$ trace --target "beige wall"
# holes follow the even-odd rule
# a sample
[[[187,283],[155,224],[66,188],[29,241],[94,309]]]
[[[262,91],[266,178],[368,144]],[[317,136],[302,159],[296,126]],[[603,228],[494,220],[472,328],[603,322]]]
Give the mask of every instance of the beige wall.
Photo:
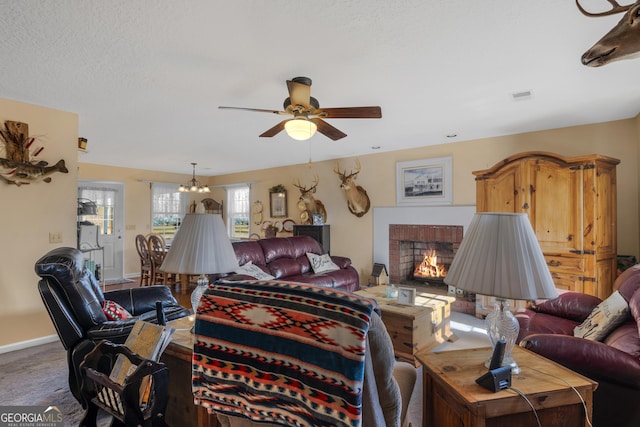
[[[640,255],[640,219],[638,203],[640,189],[638,172],[640,161],[639,118],[628,120],[464,142],[368,155],[358,157],[363,168],[356,181],[368,192],[371,202],[372,210],[360,219],[348,212],[344,196],[339,188],[340,180],[333,172],[335,162],[316,162],[310,170],[306,164],[216,177],[211,180],[216,185],[229,184],[246,181],[253,181],[251,201],[260,200],[264,202],[264,211],[268,213],[268,188],[280,183],[288,189],[288,209],[290,218],[298,220],[297,199],[300,192],[291,184],[298,179],[308,186],[315,173],[320,179],[315,196],[323,202],[328,212],[327,222],[331,225],[331,254],[349,256],[361,275],[361,283],[367,283],[373,263],[373,207],[394,206],[396,202],[395,175],[396,162],[446,156],[453,156],[453,203],[457,205],[475,205],[475,181],[471,172],[491,167],[502,159],[517,153],[527,151],[547,151],[570,157],[589,154],[599,154],[622,159],[617,171],[618,183],[618,253]],[[341,168],[353,166],[353,158],[341,159]],[[259,231],[257,226],[252,225],[252,232]]]
[[[37,289],[38,276],[34,272],[34,262],[49,250],[59,246],[76,246],[76,198],[78,115],[8,100],[0,99],[0,127],[8,120],[28,123],[30,135],[38,137],[38,142],[44,145],[45,149],[38,157],[52,164],[64,158],[69,174],[54,173],[51,183],[40,182],[22,186],[8,185],[4,180],[0,180],[0,198],[2,202],[0,213],[0,234],[2,241],[0,247],[0,346],[12,343],[34,339],[56,333],[45,310]],[[49,243],[50,232],[61,232],[63,243]],[[4,151],[0,151],[0,157],[4,157]],[[3,150],[5,144],[0,143]]]
[[[395,205],[395,162],[445,156],[453,156],[453,203],[459,205],[475,204],[475,183],[471,171],[488,168],[504,158],[523,151],[547,151],[567,156],[576,156],[588,154],[601,154],[621,159],[618,169],[618,219],[619,253],[640,256],[640,232],[638,200],[640,196],[638,169],[640,162],[639,134],[640,118],[632,119],[591,125],[412,149],[373,154],[358,157],[363,168],[356,182],[366,189],[371,200],[372,210],[359,219],[348,211],[345,198],[339,187],[340,181],[333,171],[335,161],[315,162],[311,169],[305,164],[212,177],[206,182],[211,185],[222,186],[246,182],[252,182],[252,203],[259,199],[263,204],[264,220],[276,220],[269,217],[269,188],[280,183],[287,188],[289,217],[299,223],[299,212],[296,205],[300,191],[292,185],[298,178],[303,185],[309,185],[316,174],[320,179],[315,196],[326,205],[331,232],[332,254],[350,256],[361,276],[362,283],[366,283],[373,264],[373,207]],[[126,227],[125,274],[129,276],[139,274],[139,265],[133,241],[136,234],[150,232],[150,185],[142,181],[184,182],[191,176],[85,164],[80,164],[79,177],[85,179],[120,181],[125,183]],[[217,200],[225,200],[225,191],[221,188],[215,188],[208,196],[194,195],[195,201],[210,196]],[[354,158],[341,159],[341,168],[352,168]],[[260,227],[252,223],[251,231],[262,235]],[[201,182],[207,180],[200,175]]]
[[[43,159],[52,162],[65,158],[70,174],[54,174],[52,184],[40,183],[19,188],[0,183],[3,206],[0,224],[0,235],[3,243],[0,247],[0,321],[4,325],[0,331],[0,346],[49,335],[55,333],[36,289],[37,277],[33,272],[33,264],[43,253],[61,244],[49,244],[49,232],[62,232],[64,246],[75,246],[77,178],[123,182],[125,187],[125,275],[138,274],[139,265],[133,238],[138,233],[147,234],[150,229],[150,181],[182,183],[189,180],[191,176],[77,163],[77,115],[0,99],[0,119],[28,122],[32,135],[43,135],[47,141]],[[475,204],[475,184],[471,172],[489,167],[505,157],[524,151],[548,151],[567,156],[574,156],[597,153],[621,159],[618,169],[618,253],[640,256],[640,188],[638,172],[640,164],[640,118],[620,121],[480,140],[374,154],[359,157],[363,169],[356,182],[368,191],[373,206],[395,206],[395,162],[446,156],[453,156],[453,204]],[[361,282],[366,283],[372,267],[373,209],[361,219],[350,214],[339,186],[339,178],[333,173],[334,161],[314,163],[310,170],[306,164],[208,178],[209,185],[225,185],[252,181],[252,202],[259,199],[264,203],[265,220],[269,219],[268,188],[281,183],[287,188],[289,217],[298,220],[297,199],[300,192],[291,184],[298,179],[307,186],[316,173],[320,180],[316,195],[326,205],[331,226],[332,254],[350,256],[361,276]],[[218,200],[226,198],[224,189],[217,188],[208,196]],[[352,167],[353,158],[341,159],[341,168]],[[260,232],[259,227],[252,224],[252,232]],[[197,201],[205,196],[196,196]]]

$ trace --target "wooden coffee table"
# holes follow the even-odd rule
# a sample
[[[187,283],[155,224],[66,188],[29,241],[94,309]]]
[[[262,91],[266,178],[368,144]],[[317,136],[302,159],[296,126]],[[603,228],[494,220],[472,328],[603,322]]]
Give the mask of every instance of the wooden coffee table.
[[[166,423],[171,426],[198,427],[218,427],[217,416],[209,415],[207,410],[203,407],[195,405],[192,392],[192,370],[193,336],[190,330],[194,323],[194,315],[168,322],[168,325],[176,329],[172,337],[172,341],[163,353],[160,360],[167,365],[169,372],[169,397],[165,417]]]
[[[492,354],[489,348],[453,351],[436,353],[421,350],[416,356],[423,366],[424,427],[480,427],[491,426],[528,427],[537,425],[533,411],[525,399],[514,390],[518,390],[524,394],[534,407],[543,427],[582,427],[587,426],[585,412],[591,420],[592,408],[592,395],[597,383],[543,357],[517,346],[512,354],[521,368],[521,373],[512,377],[512,388],[495,393],[476,384],[474,380],[487,372],[483,362]],[[577,393],[583,398],[584,405]]]
[[[451,303],[455,302],[455,297],[434,294],[417,291],[415,305],[411,306],[399,304],[397,299],[386,298],[386,286],[375,286],[361,289],[355,293],[360,295],[376,299],[380,308],[382,319],[391,338],[393,344],[395,356],[399,359],[415,363],[418,367],[419,363],[415,357],[417,352],[426,349],[430,349],[446,341],[452,341],[456,339],[450,328],[450,317]]]

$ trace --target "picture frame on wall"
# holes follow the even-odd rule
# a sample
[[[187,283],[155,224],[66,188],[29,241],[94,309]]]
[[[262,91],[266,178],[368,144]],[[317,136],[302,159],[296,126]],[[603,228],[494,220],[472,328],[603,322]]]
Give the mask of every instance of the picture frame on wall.
[[[270,216],[273,218],[282,218],[287,217],[287,194],[285,190],[280,192],[270,192]]]
[[[452,157],[447,157],[433,158],[396,163],[396,200],[397,205],[445,205],[452,204]]]

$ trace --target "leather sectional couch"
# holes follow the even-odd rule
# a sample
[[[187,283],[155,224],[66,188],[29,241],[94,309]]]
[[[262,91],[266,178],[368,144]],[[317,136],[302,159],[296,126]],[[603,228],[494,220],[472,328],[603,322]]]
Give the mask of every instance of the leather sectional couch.
[[[629,307],[629,313],[620,325],[616,327],[601,341],[590,340],[574,336],[574,328],[582,323],[601,302],[599,298],[581,293],[569,292],[561,294],[557,299],[540,302],[534,309],[516,313],[520,326],[520,345],[598,382],[593,401],[593,427],[604,426],[628,427],[640,425],[640,343],[640,263],[622,273],[613,284],[613,291],[619,291]]]
[[[298,282],[334,288],[352,292],[360,289],[358,271],[352,266],[349,258],[338,256],[330,256],[331,260],[340,268],[336,270],[322,273],[314,273],[306,253],[321,255],[323,251],[321,245],[314,238],[307,236],[295,236],[280,238],[271,238],[247,241],[232,242],[240,267],[250,262],[261,269],[265,273],[273,276],[275,280]],[[252,278],[244,274],[232,274],[224,278],[234,280],[245,280]]]

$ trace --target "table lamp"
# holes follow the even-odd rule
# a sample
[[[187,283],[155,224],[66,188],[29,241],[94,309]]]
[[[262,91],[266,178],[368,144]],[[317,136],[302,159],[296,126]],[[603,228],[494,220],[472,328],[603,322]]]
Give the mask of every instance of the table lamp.
[[[486,318],[487,330],[493,349],[502,338],[506,343],[502,366],[511,366],[513,373],[517,374],[521,371],[511,355],[519,330],[518,321],[509,309],[507,299],[528,300],[555,298],[558,294],[535,234],[526,214],[502,213],[476,213],[471,221],[444,281],[448,284],[469,292],[496,297],[496,308]],[[490,359],[485,363],[489,367]]]
[[[222,220],[219,214],[190,213],[186,215],[173,239],[171,246],[159,270],[173,273],[191,275],[199,275],[196,287],[191,296],[191,302],[194,313],[196,313],[200,298],[209,285],[207,274],[228,273],[238,268],[238,262],[236,256]]]

